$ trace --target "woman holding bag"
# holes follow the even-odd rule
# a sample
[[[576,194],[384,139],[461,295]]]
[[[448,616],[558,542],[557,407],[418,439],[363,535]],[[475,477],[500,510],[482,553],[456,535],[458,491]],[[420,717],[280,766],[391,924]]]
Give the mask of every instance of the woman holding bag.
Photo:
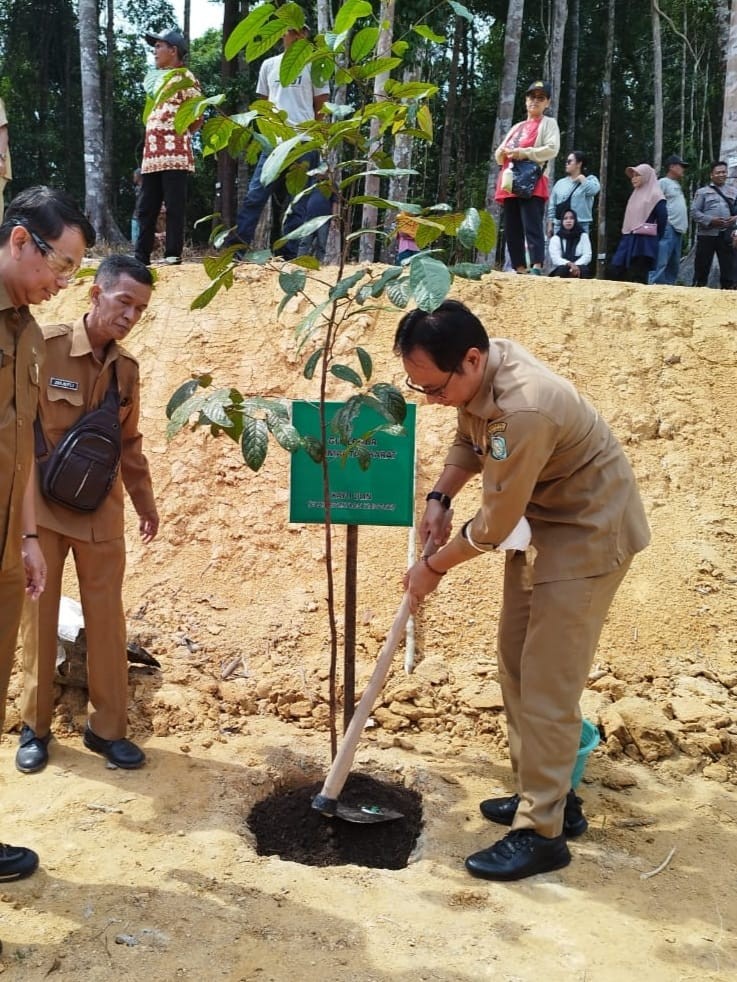
[[[657,178],[655,170],[648,164],[641,164],[634,167],[626,167],[626,173],[634,187],[626,207],[622,227],[622,236],[608,268],[608,278],[647,284],[649,272],[655,267],[660,241],[667,226],[667,208],[664,195]]]
[[[545,163],[557,155],[560,145],[559,127],[555,119],[544,114],[550,105],[551,91],[550,84],[537,79],[525,92],[527,119],[513,126],[495,152],[495,158],[500,167],[494,200],[502,204],[504,229],[511,262],[517,273],[528,273],[525,252],[525,242],[530,255],[530,273],[541,276],[545,253],[544,214],[549,192],[548,180],[544,173]]]

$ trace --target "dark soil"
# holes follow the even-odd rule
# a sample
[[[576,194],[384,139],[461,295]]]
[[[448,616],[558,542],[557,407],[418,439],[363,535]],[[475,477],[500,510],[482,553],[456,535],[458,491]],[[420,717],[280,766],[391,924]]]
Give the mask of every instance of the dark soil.
[[[321,783],[274,793],[255,805],[247,820],[248,827],[255,834],[258,855],[278,855],[281,859],[318,867],[345,865],[350,864],[372,868],[401,869],[406,866],[422,826],[421,795],[400,785],[383,783],[363,775],[350,775],[339,799],[340,803],[357,807],[374,806],[403,813],[403,819],[370,824],[353,823],[339,818],[327,818],[311,807],[311,801],[321,790]]]

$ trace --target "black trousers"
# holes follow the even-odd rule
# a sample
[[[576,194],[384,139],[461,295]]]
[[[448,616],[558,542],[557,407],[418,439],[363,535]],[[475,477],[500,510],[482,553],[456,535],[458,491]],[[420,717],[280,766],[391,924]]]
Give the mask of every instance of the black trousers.
[[[163,202],[166,208],[165,256],[181,257],[184,243],[186,199],[188,171],[172,170],[143,174],[139,213],[139,235],[135,247],[135,257],[148,266],[150,262],[159,213]]]
[[[512,265],[516,268],[526,267],[525,242],[526,242],[531,264],[543,264],[545,257],[545,238],[543,225],[545,206],[544,198],[534,196],[528,199],[513,197],[504,199],[503,204],[504,226],[507,245]]]
[[[697,236],[694,264],[694,273],[693,286],[700,287],[707,286],[710,271],[715,253],[718,260],[720,272],[720,285],[722,289],[737,289],[737,283],[735,251],[732,245],[730,236],[729,240],[721,234],[714,236]]]

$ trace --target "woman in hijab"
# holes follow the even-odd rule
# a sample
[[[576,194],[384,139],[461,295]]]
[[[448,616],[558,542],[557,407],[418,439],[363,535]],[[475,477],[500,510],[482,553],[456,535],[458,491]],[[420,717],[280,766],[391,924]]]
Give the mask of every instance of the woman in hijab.
[[[571,208],[564,212],[559,231],[549,241],[549,253],[552,269],[549,275],[564,278],[586,278],[590,276],[590,265],[592,257],[592,248],[588,233],[584,231],[578,221],[577,214]]]
[[[622,236],[609,267],[609,278],[647,284],[648,274],[655,266],[660,241],[665,231],[667,223],[667,208],[664,195],[653,168],[645,163],[625,169],[631,181],[633,188],[626,207],[622,228]]]

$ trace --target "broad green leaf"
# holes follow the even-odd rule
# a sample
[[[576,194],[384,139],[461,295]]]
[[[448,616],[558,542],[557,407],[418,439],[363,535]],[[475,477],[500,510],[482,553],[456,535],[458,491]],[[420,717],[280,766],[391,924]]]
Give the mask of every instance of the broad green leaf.
[[[188,423],[192,415],[199,412],[201,407],[208,397],[205,393],[195,393],[174,409],[171,415],[167,428],[167,439],[171,439],[174,435]]]
[[[480,226],[480,216],[477,208],[467,208],[464,218],[457,231],[457,236],[460,243],[466,248],[471,248],[475,245]]]
[[[403,423],[406,416],[407,408],[405,400],[398,388],[388,383],[376,383],[370,390],[385,409],[387,417],[399,424]]]
[[[297,2],[288,2],[277,8],[276,13],[276,17],[283,21],[287,26],[296,30],[301,31],[305,25],[305,14],[303,9]]]
[[[393,43],[391,47],[391,52],[397,56],[404,58],[410,47],[408,41],[400,40]]]
[[[422,256],[413,261],[410,265],[409,285],[416,302],[421,309],[430,312],[434,311],[446,297],[451,287],[452,278],[445,265],[440,261],[429,256]]]
[[[318,259],[311,255],[306,255],[302,256],[298,256],[290,262],[294,265],[297,265],[305,269],[316,270],[320,269],[320,263]]]
[[[324,315],[325,309],[331,306],[331,301],[327,300],[318,305],[310,311],[302,321],[296,326],[295,331],[296,336],[299,341],[298,350],[312,337],[314,333],[324,327],[326,322]]]
[[[277,239],[274,243],[274,247],[278,249],[286,242],[292,240],[296,240],[308,237],[324,225],[331,221],[332,215],[321,216],[311,219]]]
[[[294,83],[310,60],[313,52],[313,47],[305,38],[299,38],[290,45],[284,52],[280,66],[279,77],[281,85],[285,88]]]
[[[410,292],[409,285],[409,279],[404,279],[398,282],[393,282],[388,285],[386,289],[386,293],[391,302],[398,308],[403,309],[407,306],[409,299]]]
[[[359,442],[353,445],[351,452],[351,454],[358,462],[360,470],[364,472],[368,470],[371,464],[371,454],[369,448],[364,444]]]
[[[424,104],[419,109],[417,116],[417,125],[424,137],[428,140],[433,140],[433,123],[431,111],[428,105]]]
[[[362,401],[360,396],[353,396],[346,401],[334,415],[331,422],[331,430],[337,434],[343,444],[349,444],[351,440],[353,426],[361,410]]]
[[[402,64],[402,59],[397,57],[385,57],[372,60],[358,66],[353,66],[352,73],[357,80],[367,80],[375,77],[383,73],[389,73],[396,67]]]
[[[302,445],[302,441],[300,435],[294,426],[290,422],[283,420],[279,415],[268,413],[266,417],[266,423],[269,430],[282,448],[292,453],[298,450]]]
[[[232,421],[226,412],[226,408],[231,405],[231,389],[219,389],[207,397],[200,407],[200,411],[202,415],[207,421],[220,427],[226,429],[232,426]]]
[[[393,266],[386,269],[370,286],[370,296],[374,298],[379,297],[384,291],[387,285],[394,280],[402,276],[403,271],[402,267]]]
[[[315,370],[323,355],[324,347],[320,347],[310,355],[304,367],[303,374],[306,379],[311,380],[314,376]]]
[[[468,263],[460,263],[447,267],[452,275],[471,280],[478,280],[484,275],[491,272],[491,265],[486,263],[482,264]]]
[[[385,88],[386,93],[397,99],[415,99],[428,98],[434,95],[438,92],[438,86],[427,82],[403,82],[391,79],[387,81]]]
[[[356,350],[364,377],[366,381],[369,381],[372,373],[372,360],[370,354],[363,347],[357,347]]]
[[[174,126],[177,133],[182,134],[198,119],[202,116],[208,106],[216,106],[221,104],[225,97],[223,93],[206,99],[200,98],[189,99],[182,103],[177,110],[174,120]]]
[[[464,6],[454,0],[448,0],[449,4],[456,14],[456,15],[465,19],[472,23],[473,21],[473,14]]]
[[[214,118],[206,120],[200,132],[203,149],[203,154],[207,155],[218,152],[227,148],[231,137],[234,131],[234,127],[230,120],[221,116],[218,116]]]
[[[270,3],[265,3],[252,9],[248,16],[237,25],[228,38],[224,48],[225,59],[231,60],[258,32],[263,25],[271,16],[275,9],[274,5]]]
[[[480,227],[475,244],[477,249],[482,252],[488,253],[495,247],[497,239],[497,228],[493,218],[486,210],[480,211]]]
[[[167,418],[170,419],[176,409],[192,396],[200,388],[205,388],[210,386],[212,382],[212,376],[208,374],[194,377],[177,388],[168,401],[165,411]]]
[[[338,33],[349,31],[354,25],[358,19],[371,16],[373,12],[371,3],[366,0],[346,0],[337,12],[333,26],[335,32]]]
[[[313,83],[317,86],[326,86],[336,71],[336,64],[333,58],[326,55],[313,58],[312,65],[312,77]]]
[[[322,462],[324,458],[324,449],[323,445],[318,439],[313,436],[308,434],[302,436],[302,445],[305,450],[313,461],[318,464]]]
[[[337,121],[352,116],[355,111],[355,106],[348,104],[337,104],[332,102],[328,102],[323,105],[323,111],[329,114]]]
[[[292,271],[282,270],[279,274],[279,284],[282,290],[290,296],[302,291],[306,283],[306,274],[300,270]]]
[[[342,299],[348,296],[349,292],[366,274],[366,270],[363,268],[342,279],[333,286],[329,292],[329,296],[331,300],[335,300]]]
[[[304,141],[303,134],[298,134],[289,139],[285,140],[274,148],[264,163],[261,175],[261,183],[266,186],[274,182],[281,172],[295,160],[311,150],[317,148],[318,144],[314,141]]]
[[[220,276],[209,285],[202,293],[195,297],[190,305],[191,310],[203,309],[210,303],[213,298],[223,287],[229,289],[233,284],[233,271],[230,267]]]
[[[349,31],[339,32],[341,33],[327,31],[324,36],[327,48],[331,53],[336,54],[340,52],[346,40],[349,35]]]
[[[353,369],[348,366],[340,364],[335,364],[330,366],[330,372],[336,377],[342,380],[350,383],[359,389],[362,384],[362,380],[359,374]]]
[[[279,414],[284,419],[289,419],[289,411],[287,406],[278,400],[261,397],[249,397],[243,400],[240,407],[244,413],[251,415],[257,414],[258,412]]]
[[[244,426],[241,438],[241,448],[244,459],[247,465],[252,471],[257,472],[263,464],[266,457],[268,446],[268,429],[266,424],[263,420],[245,416],[244,421]]]
[[[256,36],[251,40],[247,44],[244,57],[247,62],[252,62],[266,53],[281,39],[286,31],[285,25],[280,20],[276,19],[265,24]]]
[[[444,36],[436,34],[425,24],[421,24],[417,25],[413,25],[411,30],[420,36],[435,43],[444,43],[446,39]]]
[[[359,62],[372,53],[376,46],[379,36],[379,31],[378,27],[372,26],[359,30],[354,37],[351,43],[351,58],[353,62]]]

